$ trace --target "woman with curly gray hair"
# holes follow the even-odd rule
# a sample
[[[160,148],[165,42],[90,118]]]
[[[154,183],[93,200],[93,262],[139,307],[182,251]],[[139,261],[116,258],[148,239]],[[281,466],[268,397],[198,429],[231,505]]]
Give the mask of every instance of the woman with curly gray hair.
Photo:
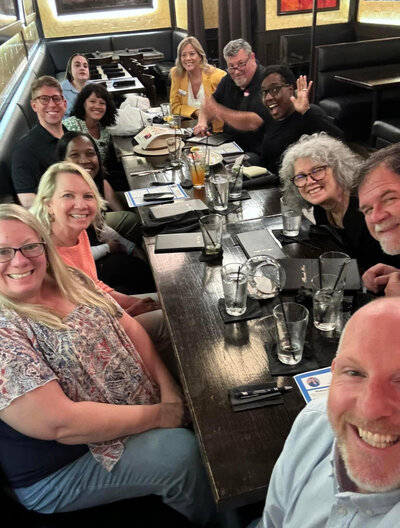
[[[343,250],[353,258],[357,258],[360,265],[366,268],[381,261],[385,257],[379,246],[369,233],[362,214],[359,210],[358,199],[353,192],[356,182],[356,175],[363,160],[340,140],[333,138],[322,132],[302,136],[298,142],[290,146],[283,154],[279,176],[281,180],[283,193],[286,201],[294,206],[308,207],[312,206],[316,225],[322,225],[329,226],[329,231],[335,234],[335,239],[342,241]]]

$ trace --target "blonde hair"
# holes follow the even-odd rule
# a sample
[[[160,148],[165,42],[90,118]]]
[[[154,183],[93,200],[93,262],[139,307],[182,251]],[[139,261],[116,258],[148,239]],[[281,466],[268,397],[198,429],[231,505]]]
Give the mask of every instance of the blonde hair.
[[[198,39],[192,36],[188,36],[181,41],[178,46],[177,51],[177,57],[175,63],[176,68],[175,71],[178,76],[182,76],[185,70],[184,69],[181,60],[181,55],[184,49],[187,45],[191,44],[197,53],[200,55],[201,59],[200,68],[208,73],[216,68],[208,64],[207,58],[204,50]]]
[[[88,185],[95,198],[97,207],[96,214],[93,224],[96,229],[100,229],[104,221],[102,215],[102,211],[106,209],[106,202],[101,196],[92,177],[79,165],[69,162],[64,161],[51,165],[44,174],[40,181],[37,193],[30,211],[38,218],[45,227],[48,234],[51,234],[52,219],[48,211],[48,204],[54,195],[57,184],[57,176],[61,173],[70,173],[79,175]]]
[[[47,262],[47,275],[53,278],[62,297],[74,304],[82,304],[101,308],[114,316],[119,312],[115,303],[107,298],[98,290],[93,281],[82,272],[66,266],[57,252],[50,237],[43,224],[31,213],[19,205],[13,204],[0,204],[0,220],[11,220],[20,222],[32,229],[45,244],[45,251]],[[13,300],[0,292],[0,306],[4,307],[15,312],[21,316],[32,319],[54,329],[64,329],[68,328],[63,322],[63,315],[50,310],[48,306],[32,304]],[[79,287],[77,287],[77,275],[80,281]],[[3,316],[10,317],[3,311]]]

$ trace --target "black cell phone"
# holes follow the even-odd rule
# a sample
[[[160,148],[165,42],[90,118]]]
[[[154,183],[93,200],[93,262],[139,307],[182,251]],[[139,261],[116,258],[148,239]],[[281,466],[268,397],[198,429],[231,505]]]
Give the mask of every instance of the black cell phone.
[[[146,201],[171,201],[175,198],[173,193],[165,192],[161,192],[163,193],[147,193],[143,195],[143,200]]]

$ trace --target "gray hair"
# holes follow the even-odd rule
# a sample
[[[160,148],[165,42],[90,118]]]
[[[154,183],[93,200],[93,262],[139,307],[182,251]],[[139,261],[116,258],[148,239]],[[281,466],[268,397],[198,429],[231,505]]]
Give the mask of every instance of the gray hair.
[[[224,58],[236,56],[241,49],[243,49],[248,55],[252,52],[252,48],[250,44],[243,39],[241,37],[240,39],[232,40],[226,44],[224,48],[223,49],[223,54]]]
[[[363,164],[359,170],[356,183],[358,188],[362,185],[367,176],[380,165],[383,165],[400,177],[400,144],[396,143],[379,150],[372,154]]]
[[[287,148],[283,154],[281,166],[279,173],[282,185],[282,189],[286,201],[294,206],[308,207],[309,205],[301,196],[297,187],[293,184],[291,180],[294,176],[294,165],[297,160],[307,158],[311,159],[317,163],[326,164],[333,170],[333,174],[340,187],[346,191],[350,192],[354,189],[357,172],[362,159],[343,143],[339,140],[331,137],[323,132],[309,135],[302,135],[298,142],[293,144]]]

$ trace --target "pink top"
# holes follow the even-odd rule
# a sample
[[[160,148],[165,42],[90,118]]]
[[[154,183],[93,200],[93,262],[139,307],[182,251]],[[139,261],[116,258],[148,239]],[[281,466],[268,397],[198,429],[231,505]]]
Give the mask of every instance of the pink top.
[[[114,290],[98,279],[97,272],[94,259],[91,252],[89,239],[85,230],[83,230],[79,236],[78,243],[74,246],[65,247],[67,246],[56,246],[56,249],[66,265],[76,268],[82,271],[94,281],[98,287],[108,293]]]

